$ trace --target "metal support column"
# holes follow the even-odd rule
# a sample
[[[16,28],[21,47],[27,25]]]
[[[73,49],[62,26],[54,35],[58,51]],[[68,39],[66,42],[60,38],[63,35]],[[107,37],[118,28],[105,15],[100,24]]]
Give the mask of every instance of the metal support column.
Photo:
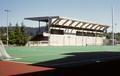
[[[82,28],[82,47],[83,45],[83,40],[84,32],[83,34],[84,30]],[[85,37],[84,36],[84,38],[85,38]]]
[[[41,32],[40,21],[39,22],[39,34],[41,34]]]
[[[50,40],[51,32],[51,28],[50,30],[52,18],[50,17],[48,20],[48,35],[49,33],[48,42],[49,47],[50,45]]]

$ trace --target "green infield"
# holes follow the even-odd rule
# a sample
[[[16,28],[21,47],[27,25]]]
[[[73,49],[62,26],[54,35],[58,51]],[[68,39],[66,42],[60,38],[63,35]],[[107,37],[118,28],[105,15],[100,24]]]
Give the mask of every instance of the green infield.
[[[44,47],[12,47],[6,48],[7,51],[12,57],[19,58],[21,59],[15,60],[21,62],[34,63],[48,61],[57,59],[64,58],[70,56],[72,55],[68,55],[65,53],[69,53],[80,52],[78,53],[83,52],[107,52],[105,51],[110,52],[120,52],[120,46],[58,46],[60,47],[56,46],[51,46],[47,47],[48,46]]]

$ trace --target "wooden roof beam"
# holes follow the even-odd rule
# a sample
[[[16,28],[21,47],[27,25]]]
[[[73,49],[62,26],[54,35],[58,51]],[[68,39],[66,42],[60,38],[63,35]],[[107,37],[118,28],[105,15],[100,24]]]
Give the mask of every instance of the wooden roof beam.
[[[62,24],[60,25],[64,25],[70,20],[68,19]]]
[[[82,22],[82,25],[78,28],[83,28],[84,25],[88,23]]]
[[[51,23],[54,24],[60,19],[58,17],[56,20]]]
[[[104,27],[103,26],[100,26],[100,28],[96,30],[100,30]]]
[[[85,27],[87,28],[91,25],[93,24],[89,24]]]
[[[59,25],[59,22],[63,19],[59,18],[55,23],[54,25]]]
[[[98,26],[99,27],[101,26],[99,25],[95,28],[93,29],[97,30]]]
[[[72,21],[69,25],[70,26],[76,21]]]

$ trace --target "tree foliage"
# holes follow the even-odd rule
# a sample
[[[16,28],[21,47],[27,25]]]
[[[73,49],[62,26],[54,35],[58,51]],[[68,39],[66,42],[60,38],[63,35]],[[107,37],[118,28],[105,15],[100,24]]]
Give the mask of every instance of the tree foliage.
[[[9,37],[9,44],[11,45],[15,45],[22,46],[26,44],[28,40],[28,36],[29,37],[26,33],[25,30],[25,26],[22,22],[20,27],[18,23],[16,23],[15,27],[10,26],[13,24],[10,24],[9,27],[9,33],[8,31],[9,35],[8,33]],[[5,28],[0,28],[0,37],[2,41],[3,39],[3,41],[6,45],[6,28],[4,27]]]
[[[118,32],[119,33],[114,33],[114,39],[117,39],[115,40],[120,41],[120,33]],[[106,34],[106,38],[108,39],[112,39],[112,33],[110,32]]]
[[[25,45],[28,40],[28,37],[25,31],[25,27],[23,23],[21,23],[21,27],[18,25],[18,23],[17,23],[14,31],[14,34],[13,34],[14,36],[13,36],[13,39],[15,39],[15,43],[16,45]],[[13,41],[14,41],[14,40]]]

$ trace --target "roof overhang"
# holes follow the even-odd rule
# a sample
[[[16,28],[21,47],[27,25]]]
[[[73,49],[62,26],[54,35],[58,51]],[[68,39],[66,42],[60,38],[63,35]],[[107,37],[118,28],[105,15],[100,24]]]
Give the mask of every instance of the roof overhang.
[[[69,18],[56,16],[46,16],[44,17],[35,17],[25,18],[25,19],[34,21],[38,21],[49,22],[50,19],[51,21],[50,25],[51,23],[50,27],[54,27],[65,28],[75,29],[82,30],[80,29],[86,30],[101,31],[102,33],[105,29],[106,31],[109,26],[107,25],[95,23],[82,21],[74,20]]]
[[[49,19],[58,18],[60,17],[58,16],[46,16],[42,17],[35,17],[23,18],[27,20],[38,21],[48,22]]]

